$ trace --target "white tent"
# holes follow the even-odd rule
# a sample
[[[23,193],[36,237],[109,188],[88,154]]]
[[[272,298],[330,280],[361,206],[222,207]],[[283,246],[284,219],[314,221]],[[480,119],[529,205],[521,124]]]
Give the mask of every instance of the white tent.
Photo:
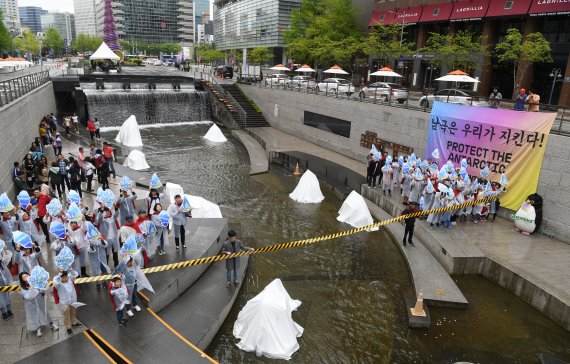
[[[202,137],[205,139],[210,141],[219,143],[224,142],[228,141],[227,140],[220,129],[216,124],[213,124],[206,134]]]
[[[112,60],[120,60],[120,57],[111,50],[105,42],[102,42],[102,43],[98,49],[90,56],[90,60],[103,60],[107,59]]]
[[[318,179],[315,174],[308,170],[307,170],[300,179],[294,191],[290,193],[289,197],[294,200],[301,203],[318,203],[324,200],[324,196],[321,191]]]
[[[354,227],[363,227],[374,223],[373,219],[363,197],[355,191],[352,191],[344,202],[339,211],[338,221],[347,223]],[[370,230],[379,230],[378,226],[376,228]]]
[[[279,279],[275,279],[259,294],[247,302],[245,306],[240,312],[234,325],[233,334],[240,341],[237,345],[240,349],[250,352],[255,352],[257,356],[263,355],[269,358],[289,360],[291,356],[300,347],[296,339],[303,334],[303,328],[293,321],[291,313],[299,307],[301,302],[290,297]]]
[[[143,144],[138,125],[135,115],[131,115],[123,124],[120,129],[115,139],[115,141],[124,145],[128,147],[142,147]]]
[[[138,150],[132,150],[122,165],[128,167],[134,170],[142,170],[150,168],[151,167],[147,164],[146,159],[144,153]]]

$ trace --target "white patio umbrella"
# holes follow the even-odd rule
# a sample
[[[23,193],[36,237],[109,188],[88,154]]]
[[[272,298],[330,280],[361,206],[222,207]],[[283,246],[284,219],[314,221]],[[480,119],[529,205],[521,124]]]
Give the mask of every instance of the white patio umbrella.
[[[475,83],[479,83],[480,81],[475,79],[471,77],[466,73],[460,70],[456,70],[456,71],[451,72],[444,76],[434,80],[437,81],[445,81],[454,82]]]
[[[403,77],[403,76],[393,71],[391,68],[387,67],[383,67],[377,71],[370,74],[370,76],[375,76],[394,77]]]
[[[279,71],[290,71],[290,69],[282,64],[278,64],[270,68],[270,70]]]
[[[305,64],[296,70],[296,72],[308,73],[313,72],[317,72],[309,66]]]
[[[323,73],[336,74],[348,75],[349,73],[345,71],[340,67],[336,65],[332,67],[331,68],[324,71],[323,72]]]

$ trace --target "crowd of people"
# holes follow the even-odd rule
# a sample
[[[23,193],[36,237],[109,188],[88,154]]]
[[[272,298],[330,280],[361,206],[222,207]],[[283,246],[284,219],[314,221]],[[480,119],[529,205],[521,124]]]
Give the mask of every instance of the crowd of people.
[[[540,96],[533,89],[529,89],[527,95],[527,89],[521,88],[517,93],[514,98],[514,103],[513,107],[515,111],[525,111],[525,105],[528,105],[527,111],[531,112],[539,112]],[[497,86],[495,86],[492,92],[489,97],[488,102],[490,107],[497,109],[500,107],[501,100],[503,99],[502,95]]]
[[[374,145],[367,160],[367,180],[369,188],[381,188],[384,195],[392,196],[392,192],[397,190],[401,197],[401,201],[406,207],[405,213],[437,209],[443,207],[450,207],[500,194],[506,190],[507,180],[503,173],[500,182],[493,182],[488,179],[490,172],[487,166],[480,171],[480,176],[470,176],[467,172],[467,162],[464,158],[458,166],[450,161],[439,161],[439,151],[434,151],[432,157],[423,161],[412,153],[410,156],[389,156],[381,145],[378,149]],[[426,219],[432,229],[443,227],[449,229],[458,222],[471,221],[476,224],[480,222],[495,221],[500,204],[499,198],[489,202],[428,215]],[[406,222],[407,231],[402,245],[413,244],[413,226],[415,219]]]

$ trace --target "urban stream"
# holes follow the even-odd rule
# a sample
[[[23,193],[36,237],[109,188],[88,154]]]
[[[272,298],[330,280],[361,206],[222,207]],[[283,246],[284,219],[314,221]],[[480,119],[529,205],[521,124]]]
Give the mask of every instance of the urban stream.
[[[428,330],[411,330],[407,328],[407,310],[399,289],[411,286],[410,274],[393,238],[384,229],[377,232],[365,233],[305,247],[258,255],[251,259],[247,276],[234,307],[207,352],[221,363],[271,363],[280,362],[244,352],[237,348],[232,332],[234,323],[241,308],[275,278],[280,278],[292,298],[301,300],[302,304],[292,318],[306,330],[299,340],[300,349],[292,358],[292,363],[453,363],[459,361],[478,363],[535,363],[540,353],[548,353],[570,362],[570,334],[509,292],[477,276],[457,277],[457,283],[470,303],[467,310],[430,308],[432,327]],[[317,236],[351,228],[335,219],[343,201],[322,185],[325,200],[319,204],[299,204],[289,199],[288,195],[296,185],[298,178],[289,171],[275,165],[265,174],[250,177],[246,151],[226,133],[229,141],[222,144],[212,144],[201,138],[211,125],[198,124],[141,129],[147,162],[162,180],[180,184],[188,194],[201,196],[220,205],[223,214],[242,239],[253,247]],[[104,138],[112,141],[117,131],[103,133]]]

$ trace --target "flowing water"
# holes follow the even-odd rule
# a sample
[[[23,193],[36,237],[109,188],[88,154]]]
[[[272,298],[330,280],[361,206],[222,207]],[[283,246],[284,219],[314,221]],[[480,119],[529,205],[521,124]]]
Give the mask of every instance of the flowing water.
[[[570,361],[570,334],[510,293],[480,277],[460,277],[457,282],[470,303],[468,310],[458,310],[430,308],[432,328],[425,331],[408,330],[406,308],[400,294],[401,288],[410,286],[410,277],[396,243],[385,230],[371,233],[365,233],[306,247],[259,255],[251,258],[247,277],[235,305],[208,350],[208,354],[223,363],[286,363],[257,356],[239,350],[232,334],[233,325],[241,308],[275,278],[280,278],[292,298],[301,300],[302,304],[292,318],[306,330],[299,340],[300,348],[290,362],[295,363],[452,363],[458,361],[478,363],[535,363],[539,353],[549,353]],[[326,188],[322,187],[325,199],[322,203],[306,205],[295,203],[287,197],[299,180],[288,171],[272,165],[269,173],[250,177],[246,153],[232,138],[224,144],[211,144],[200,138],[208,131],[208,124],[141,129],[147,161],[163,180],[181,184],[187,193],[198,195],[219,204],[231,227],[255,247],[271,243],[290,241],[347,229],[346,225],[335,220],[342,202]],[[103,136],[111,140],[117,132],[110,132]]]
[[[168,123],[176,123],[188,121],[199,121],[211,119],[209,100],[207,92],[194,90],[193,87],[179,90],[165,89],[150,90],[140,89],[125,90],[109,89],[104,90],[84,89],[88,106],[89,114],[97,117],[103,127],[120,126],[130,115],[135,115],[139,124]]]

